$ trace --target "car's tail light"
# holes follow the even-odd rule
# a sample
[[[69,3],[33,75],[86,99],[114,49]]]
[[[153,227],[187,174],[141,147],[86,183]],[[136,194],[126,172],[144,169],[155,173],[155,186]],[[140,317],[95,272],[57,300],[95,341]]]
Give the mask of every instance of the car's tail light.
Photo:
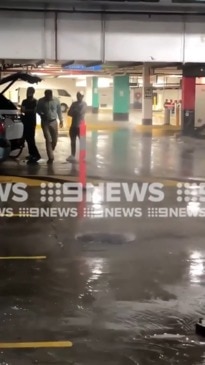
[[[4,121],[0,120],[0,134],[4,134],[5,132],[5,125]]]

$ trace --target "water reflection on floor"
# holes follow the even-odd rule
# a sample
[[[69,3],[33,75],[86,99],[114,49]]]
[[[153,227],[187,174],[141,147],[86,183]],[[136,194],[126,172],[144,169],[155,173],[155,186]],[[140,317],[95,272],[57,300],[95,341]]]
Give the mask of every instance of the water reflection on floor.
[[[149,217],[100,218],[97,214],[100,210],[113,205],[103,203],[101,191],[97,188],[93,190],[92,205],[96,216],[84,218],[26,218],[2,219],[0,226],[1,243],[0,248],[0,256],[9,255],[47,255],[46,262],[0,262],[0,312],[1,326],[0,341],[68,339],[73,341],[74,345],[72,349],[58,349],[27,351],[1,351],[0,356],[1,364],[29,364],[122,365],[143,365],[158,364],[200,365],[205,364],[205,340],[195,335],[195,324],[198,318],[205,315],[205,264],[204,217],[171,218]],[[114,134],[95,132],[88,136],[88,154],[91,163],[87,165],[91,175],[119,177],[125,181],[136,176],[172,176],[193,177],[205,175],[203,144],[192,143],[193,150],[183,141],[178,141],[172,137],[159,138],[135,134],[128,131],[118,131]],[[181,207],[190,212],[197,212],[204,207],[204,201],[200,199],[200,189],[196,186],[190,188],[191,201],[180,201],[181,194],[177,195],[176,186],[165,186],[165,199],[160,206]],[[16,172],[38,174],[48,173],[45,162],[36,170],[20,163],[9,162],[0,167],[2,172],[12,174]],[[69,152],[68,141],[63,136],[56,152],[57,157],[53,173],[64,173],[72,167],[62,162]],[[28,205],[33,206],[41,205],[37,188],[31,188]],[[146,211],[151,202],[141,203],[142,210]],[[131,238],[124,242],[115,235]],[[115,239],[107,239],[114,232]],[[99,233],[103,233],[104,239],[100,238]],[[134,203],[129,203],[131,207],[135,207]],[[43,151],[43,140],[40,144]],[[127,206],[123,200],[123,207]]]
[[[167,136],[156,136],[154,132],[140,133],[133,129],[127,128],[118,128],[113,131],[89,131],[87,134],[87,150],[86,165],[87,175],[91,177],[98,177],[115,179],[136,179],[140,177],[148,177],[152,176],[170,178],[176,178],[205,177],[204,152],[204,141],[199,141],[188,138],[177,138],[173,135]],[[42,133],[38,130],[37,137],[37,143],[41,152],[42,158],[38,166],[27,166],[24,160],[26,153],[26,148],[18,161],[8,161],[0,165],[0,174],[42,175],[49,174],[63,175],[78,174],[79,165],[67,163],[66,159],[70,153],[70,145],[69,138],[65,134],[60,134],[58,144],[55,153],[55,162],[53,166],[47,166],[46,162],[47,158]]]

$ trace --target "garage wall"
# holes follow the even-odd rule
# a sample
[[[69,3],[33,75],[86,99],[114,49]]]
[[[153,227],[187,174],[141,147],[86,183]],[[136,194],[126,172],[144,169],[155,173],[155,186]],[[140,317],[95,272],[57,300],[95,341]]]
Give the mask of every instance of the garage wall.
[[[57,60],[63,62],[69,60],[75,60],[79,62],[88,61],[117,61],[162,62],[205,62],[205,16],[195,17],[184,16],[136,15],[108,15],[102,20],[100,15],[94,14],[75,14],[59,13],[55,23],[55,13],[16,12],[0,11],[0,59],[44,59],[54,61],[57,55]]]
[[[80,14],[59,14],[58,19],[58,56],[59,60],[82,60],[86,61],[93,60],[101,60],[102,55],[101,52],[101,19],[99,15],[87,15],[87,16]]]
[[[185,26],[185,30],[186,36],[185,35],[184,53],[184,57],[187,63],[188,62],[205,62],[205,17],[201,16],[202,17],[193,17],[193,15],[190,19],[190,17],[186,18]]]
[[[50,59],[54,59],[54,28],[53,15],[49,14],[29,12],[0,12],[0,58],[13,59],[42,59],[46,58]]]
[[[105,51],[106,59],[112,61],[120,60],[125,61],[134,61],[139,59],[144,62],[161,61],[181,62],[183,55],[183,26],[182,17],[174,17],[174,23],[170,17],[160,16],[126,16],[120,15],[122,16],[111,16],[106,18],[105,47]]]

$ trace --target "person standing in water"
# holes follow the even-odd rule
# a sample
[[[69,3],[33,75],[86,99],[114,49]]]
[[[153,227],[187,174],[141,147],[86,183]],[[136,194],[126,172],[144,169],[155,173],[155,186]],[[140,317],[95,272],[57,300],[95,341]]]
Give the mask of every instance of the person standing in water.
[[[83,101],[84,95],[78,91],[77,96],[77,101],[73,102],[68,112],[68,116],[72,117],[71,126],[69,132],[70,139],[71,145],[71,154],[67,159],[68,162],[73,162],[75,161],[76,151],[76,137],[80,138],[80,125],[84,120],[87,107],[87,104]]]
[[[63,119],[60,102],[57,98],[53,97],[53,93],[52,90],[45,90],[45,97],[39,100],[37,106],[37,112],[41,118],[41,125],[46,143],[46,147],[48,158],[47,164],[53,164],[54,158],[54,151],[56,147],[58,139],[58,124],[57,120],[59,119],[60,123],[59,124],[61,129],[63,126]]]
[[[21,112],[23,116],[22,120],[24,125],[24,139],[27,143],[28,147],[29,155],[27,158],[28,160],[28,164],[36,164],[41,157],[41,156],[36,146],[35,140],[36,120],[36,114],[37,100],[34,98],[35,90],[32,86],[27,89],[27,97],[22,103],[21,108]]]

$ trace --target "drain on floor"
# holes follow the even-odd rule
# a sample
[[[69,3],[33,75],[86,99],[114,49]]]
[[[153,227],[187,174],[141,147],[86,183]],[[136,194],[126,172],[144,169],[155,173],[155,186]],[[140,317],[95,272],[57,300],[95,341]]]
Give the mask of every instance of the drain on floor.
[[[126,233],[122,234],[118,233],[96,233],[90,232],[88,233],[80,234],[76,235],[75,239],[80,242],[83,243],[94,244],[92,243],[103,244],[108,244],[119,245],[133,242],[135,239],[135,235],[131,233]]]

